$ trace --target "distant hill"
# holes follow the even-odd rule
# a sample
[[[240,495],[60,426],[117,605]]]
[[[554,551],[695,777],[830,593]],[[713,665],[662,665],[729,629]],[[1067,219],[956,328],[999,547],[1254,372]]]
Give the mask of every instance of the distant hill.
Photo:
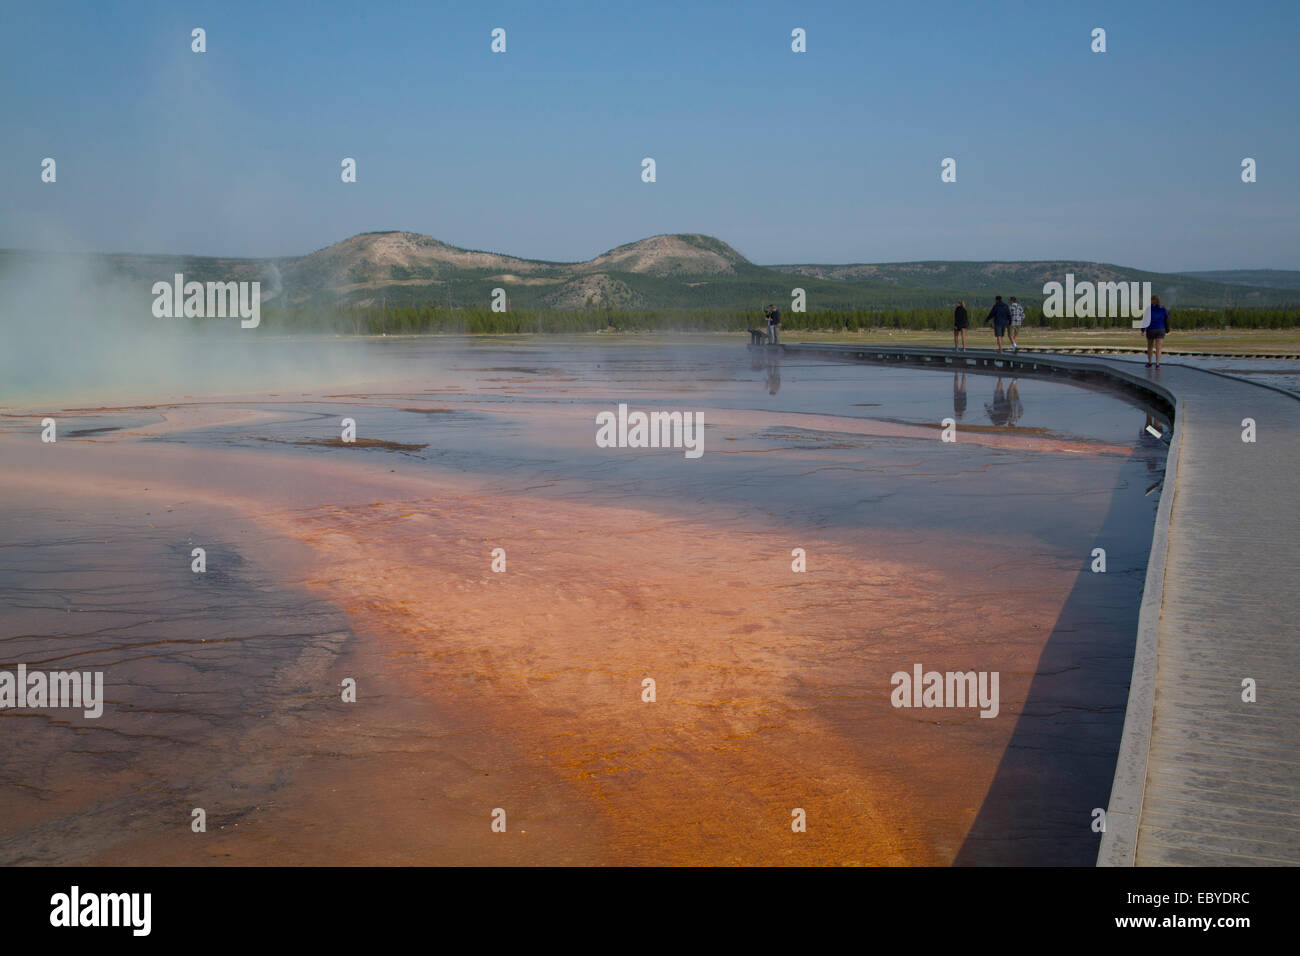
[[[1300,271],[1292,270],[1218,270],[1214,271],[1187,272],[1181,274],[1209,281],[1276,289],[1300,290]]]
[[[691,234],[657,236],[620,246],[575,267],[581,272],[627,272],[664,277],[694,277],[741,274],[756,267],[724,242],[707,236]]]
[[[932,261],[846,265],[782,265],[770,267],[783,272],[849,282],[886,282],[901,288],[943,291],[965,299],[1014,295],[1029,303],[1041,304],[1043,286],[1050,281],[1062,281],[1067,273],[1074,274],[1076,282],[1152,282],[1152,290],[1167,306],[1220,308],[1227,302],[1238,307],[1283,305],[1300,302],[1300,296],[1277,290],[1300,290],[1300,286],[1275,285],[1271,288],[1227,278],[1218,281],[1203,274],[1163,274],[1103,263],[1055,260],[1050,261],[992,261],[988,262]],[[1222,273],[1231,277],[1238,273]]]
[[[656,236],[620,246],[585,262],[567,263],[532,260],[462,249],[416,233],[364,233],[280,266],[289,301],[296,303],[340,302],[358,305],[387,304],[404,305],[427,303],[486,304],[494,288],[505,288],[511,302],[520,307],[567,309],[595,307],[637,308],[713,306],[729,304],[731,292],[720,301],[711,289],[695,292],[715,279],[733,280],[765,273],[725,243],[707,236],[685,234]]]
[[[1041,303],[1043,285],[1072,272],[1079,281],[1151,281],[1153,290],[1176,309],[1300,305],[1300,272],[1256,271],[1165,275],[1110,264],[1068,261],[1000,262],[929,261],[872,264],[763,266],[752,263],[725,242],[700,234],[664,234],[619,246],[586,261],[573,263],[536,260],[461,248],[415,232],[386,231],[360,234],[303,256],[265,259],[119,254],[53,254],[0,249],[0,281],[24,270],[49,265],[75,265],[89,277],[151,284],[182,271],[188,280],[260,280],[266,302],[308,309],[347,306],[486,306],[495,288],[504,288],[512,308],[567,310],[603,308],[634,310],[742,310],[756,313],[769,301],[788,308],[793,287],[804,288],[809,310],[945,308],[961,297],[977,311],[997,294],[1018,296],[1029,308]]]

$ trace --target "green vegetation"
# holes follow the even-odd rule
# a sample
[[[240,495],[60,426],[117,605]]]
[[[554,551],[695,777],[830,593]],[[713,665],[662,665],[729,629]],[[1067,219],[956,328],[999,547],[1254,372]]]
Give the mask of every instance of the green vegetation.
[[[737,331],[764,327],[761,310],[717,309],[671,309],[649,310],[598,309],[575,310],[517,309],[502,313],[485,308],[459,308],[429,303],[421,305],[362,307],[263,309],[263,322],[270,328],[288,331],[328,331],[357,334],[457,333],[461,334],[577,333],[610,330],[635,332],[656,331]],[[926,309],[851,309],[793,313],[782,309],[782,332],[849,332],[887,329],[950,332],[952,325],[952,309],[946,307]],[[1260,309],[1187,309],[1170,311],[1174,330],[1207,329],[1300,329],[1300,307]],[[1040,309],[1027,310],[1026,325],[1028,329],[1102,329],[1131,330],[1131,320],[1105,319],[1044,318]],[[981,313],[972,309],[972,329],[983,328]]]

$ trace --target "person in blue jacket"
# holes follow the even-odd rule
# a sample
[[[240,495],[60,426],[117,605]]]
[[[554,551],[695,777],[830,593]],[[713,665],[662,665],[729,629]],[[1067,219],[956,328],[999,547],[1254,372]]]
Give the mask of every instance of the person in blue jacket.
[[[1001,295],[997,295],[993,306],[984,322],[992,321],[997,344],[998,353],[1003,352],[1002,341],[1011,321],[1011,313],[1009,307],[1002,299]]]
[[[1144,329],[1147,341],[1147,357],[1146,368],[1152,368],[1152,356],[1154,347],[1155,368],[1159,368],[1163,341],[1170,327],[1168,311],[1160,305],[1159,296],[1152,295],[1151,299],[1149,324]]]

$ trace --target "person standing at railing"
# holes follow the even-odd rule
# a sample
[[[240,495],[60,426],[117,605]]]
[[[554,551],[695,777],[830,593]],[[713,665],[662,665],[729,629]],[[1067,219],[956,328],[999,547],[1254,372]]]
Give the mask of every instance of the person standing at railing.
[[[779,344],[780,312],[773,304],[769,304],[768,308],[766,311],[769,327],[769,343],[773,345]]]

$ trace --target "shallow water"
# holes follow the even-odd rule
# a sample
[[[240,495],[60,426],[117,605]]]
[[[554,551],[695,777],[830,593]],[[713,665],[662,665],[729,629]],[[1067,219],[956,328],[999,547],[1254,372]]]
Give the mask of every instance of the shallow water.
[[[61,659],[103,668],[111,702],[99,721],[3,709],[0,718],[23,727],[2,767],[0,855],[9,862],[408,862],[1091,863],[1090,809],[1106,805],[1122,721],[1142,582],[1164,462],[1166,423],[1130,399],[1063,383],[804,361],[773,364],[731,343],[409,339],[313,342],[309,354],[327,361],[242,395],[228,382],[109,382],[64,401],[8,410],[0,425],[6,520],[0,523],[0,590],[5,606],[0,667]],[[633,408],[703,412],[704,456],[688,460],[680,449],[596,448],[595,415],[624,401]],[[890,675],[918,663],[926,669],[1001,672],[1000,714],[890,706]],[[219,824],[189,843],[189,810],[202,804]],[[271,342],[265,369],[290,366],[296,343]],[[508,834],[490,832],[487,811],[509,806]],[[42,446],[39,419],[56,417],[60,441]],[[364,688],[357,705],[339,701],[343,676]],[[190,547],[207,546],[209,571],[190,572]],[[790,832],[791,808],[809,812],[808,833]],[[357,445],[338,442],[343,418],[356,421]],[[1094,547],[1106,548],[1106,574],[1088,572]],[[957,420],[957,442],[940,441],[941,419]],[[505,574],[489,569],[494,546],[509,554]],[[641,701],[645,676],[658,681],[658,700]],[[807,572],[791,571],[793,549],[805,551]]]

